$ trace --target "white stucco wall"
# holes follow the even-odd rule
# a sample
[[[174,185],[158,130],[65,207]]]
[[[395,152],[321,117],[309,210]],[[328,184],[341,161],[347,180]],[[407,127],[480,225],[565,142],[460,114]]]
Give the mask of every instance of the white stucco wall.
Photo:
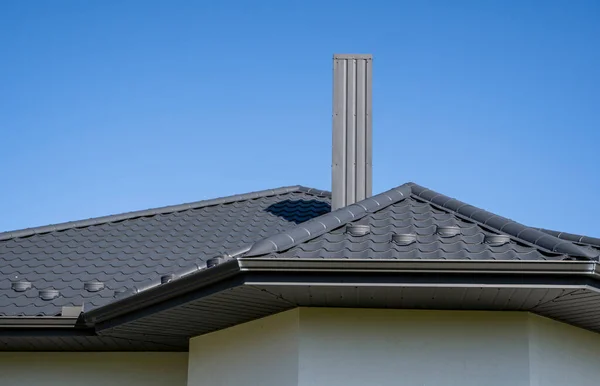
[[[600,334],[595,333],[534,315],[530,315],[530,358],[531,386],[562,386],[566,385],[587,386],[598,385],[600,378]]]
[[[32,353],[15,353],[5,352],[0,354],[0,386],[22,386],[26,385],[47,386],[98,386],[115,385],[148,386],[182,386],[186,385],[188,353]]]
[[[526,314],[522,313],[413,311],[391,310],[320,309],[301,309],[300,370],[300,385],[356,386],[370,384],[381,386],[391,385],[422,386],[482,386],[527,386],[529,377]]]
[[[592,385],[600,376],[600,335],[524,312],[429,311],[403,310],[300,308],[210,334],[193,338],[190,345],[188,380],[189,386],[285,386],[289,385],[314,386],[402,385],[407,386],[537,386]]]
[[[190,340],[188,379],[188,386],[298,386],[298,343],[299,309],[293,310],[194,338]]]

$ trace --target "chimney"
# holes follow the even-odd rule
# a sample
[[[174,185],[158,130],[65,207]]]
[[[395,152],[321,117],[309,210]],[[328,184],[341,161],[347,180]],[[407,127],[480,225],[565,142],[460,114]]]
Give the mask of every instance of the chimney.
[[[333,58],[333,125],[332,158],[332,211],[370,197],[372,193],[372,70],[372,54],[335,54]]]

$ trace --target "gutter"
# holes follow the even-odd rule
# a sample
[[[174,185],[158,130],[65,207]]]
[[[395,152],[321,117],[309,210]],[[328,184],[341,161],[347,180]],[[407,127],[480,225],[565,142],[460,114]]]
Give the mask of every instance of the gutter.
[[[471,260],[467,261],[445,260],[406,260],[342,259],[302,259],[258,258],[238,258],[240,269],[245,272],[315,272],[340,273],[344,272],[363,273],[464,273],[491,274],[536,274],[581,275],[592,276],[600,279],[600,269],[595,262],[589,261],[503,261]]]
[[[102,322],[119,316],[164,302],[176,297],[184,295],[205,287],[209,287],[233,277],[241,272],[237,259],[232,259],[211,268],[200,269],[178,279],[164,284],[152,287],[93,310],[83,313],[83,318],[86,324],[90,326],[96,323]]]
[[[37,329],[42,328],[75,328],[78,318],[79,317],[57,317],[53,316],[47,317],[8,317],[0,317],[0,329],[9,328],[33,328]]]
[[[316,275],[314,285],[322,279],[324,284],[328,274],[349,274],[355,277],[362,275],[367,279],[373,275],[395,275],[428,274],[432,277],[444,278],[476,274],[485,277],[500,275],[515,277],[545,277],[582,278],[581,287],[588,284],[584,282],[590,279],[600,281],[600,268],[593,261],[492,261],[412,260],[326,259],[280,259],[251,257],[253,258],[232,258],[214,267],[201,269],[167,283],[150,288],[83,314],[83,319],[88,327],[98,323],[119,324],[136,319],[135,312],[143,309],[146,315],[173,307],[237,286],[248,284],[257,284],[246,274],[274,274],[281,273],[285,276],[278,276],[278,283],[284,285],[299,285],[290,280],[284,275],[303,274]],[[480,285],[478,281],[470,278],[474,285]]]

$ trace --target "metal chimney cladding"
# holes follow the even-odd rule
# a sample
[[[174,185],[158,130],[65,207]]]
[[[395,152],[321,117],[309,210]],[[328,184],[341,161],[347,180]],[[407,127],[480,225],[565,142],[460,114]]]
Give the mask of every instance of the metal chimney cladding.
[[[371,197],[372,191],[372,55],[335,54],[333,58],[333,120],[332,175],[332,211]]]

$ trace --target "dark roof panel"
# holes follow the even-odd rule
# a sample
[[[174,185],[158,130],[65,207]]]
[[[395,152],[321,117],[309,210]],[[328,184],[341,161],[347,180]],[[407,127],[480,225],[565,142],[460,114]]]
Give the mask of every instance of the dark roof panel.
[[[455,259],[478,260],[561,260],[566,258],[587,259],[597,259],[599,252],[583,247],[541,231],[472,206],[412,183],[408,183],[392,190],[322,216],[279,234],[270,237],[255,244],[244,257],[267,255],[274,258],[349,259]],[[369,231],[363,235],[355,235],[344,230],[348,224],[369,225]],[[497,242],[498,235],[504,235],[507,242]],[[371,205],[371,201],[380,202],[380,205]],[[452,232],[443,229],[451,226]],[[348,212],[358,212],[351,216]]]
[[[180,277],[204,268],[208,259],[220,256],[224,260],[240,257],[254,257],[316,259],[405,259],[500,260],[596,260],[600,252],[598,239],[532,228],[411,183],[409,183],[330,213],[330,196],[328,192],[295,186],[124,214],[0,234],[0,312],[0,316],[39,315],[59,315],[63,306],[83,306],[88,311],[157,286],[166,281],[178,281]]]
[[[200,265],[217,254],[243,247],[330,211],[330,196],[327,192],[296,186],[137,212],[0,234],[0,315],[58,315],[62,306],[84,306],[84,311],[112,302],[121,290],[132,287],[153,278],[160,283],[160,277],[193,265]],[[28,281],[33,286],[29,289],[21,292],[13,290],[11,282]],[[84,283],[101,282],[103,287],[91,292]],[[58,290],[57,296],[43,296],[45,289]]]

